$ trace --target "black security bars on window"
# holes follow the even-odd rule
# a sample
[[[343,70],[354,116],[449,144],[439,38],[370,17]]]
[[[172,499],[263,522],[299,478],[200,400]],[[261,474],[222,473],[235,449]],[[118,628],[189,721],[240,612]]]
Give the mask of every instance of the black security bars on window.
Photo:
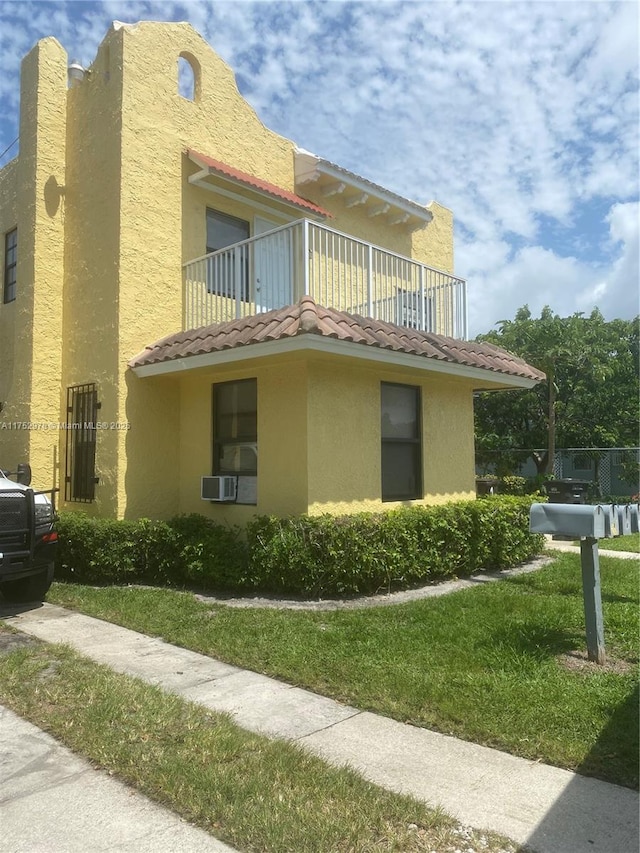
[[[65,500],[77,502],[92,502],[95,498],[95,486],[98,480],[95,475],[97,415],[100,404],[97,399],[97,389],[94,383],[83,384],[67,388],[66,456],[65,487]]]

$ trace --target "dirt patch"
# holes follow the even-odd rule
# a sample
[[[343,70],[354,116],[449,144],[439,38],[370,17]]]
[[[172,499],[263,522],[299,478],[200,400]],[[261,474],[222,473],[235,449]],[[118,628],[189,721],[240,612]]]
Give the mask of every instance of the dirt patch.
[[[606,656],[605,663],[601,665],[588,659],[587,652],[582,650],[574,650],[557,656],[558,661],[565,669],[587,675],[601,673],[605,672],[623,675],[634,672],[637,668],[637,662],[633,662],[607,654]]]
[[[4,630],[0,630],[0,655],[8,654],[18,649],[28,647],[39,643],[36,639],[28,635]]]

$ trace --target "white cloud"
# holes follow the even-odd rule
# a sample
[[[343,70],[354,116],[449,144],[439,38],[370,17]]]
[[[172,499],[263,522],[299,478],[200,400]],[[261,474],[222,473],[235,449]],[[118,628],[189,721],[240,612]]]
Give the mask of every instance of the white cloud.
[[[565,316],[578,311],[588,314],[597,306],[607,319],[632,317],[640,313],[638,285],[640,281],[640,206],[636,203],[614,204],[606,218],[608,225],[607,238],[614,255],[608,262],[589,263],[576,257],[562,257],[551,250],[538,246],[527,246],[511,254],[507,243],[464,242],[459,251],[459,266],[464,268],[470,280],[469,291],[471,336],[488,331],[500,320],[512,318],[518,308],[526,303],[536,317],[545,305],[550,305],[556,313]],[[487,317],[493,318],[490,323],[485,322]]]
[[[39,37],[53,33],[70,53],[89,63],[111,20],[189,20],[235,70],[243,92],[266,125],[308,149],[420,202],[435,199],[453,209],[461,236],[456,247],[457,273],[468,276],[471,311],[477,331],[484,331],[528,301],[532,307],[548,303],[559,313],[581,310],[596,297],[611,312],[617,303],[630,312],[637,267],[637,230],[631,234],[632,203],[638,198],[638,5],[634,3],[460,2],[232,2],[33,2],[0,3],[0,109],[10,118],[0,130],[0,151],[17,133],[17,90],[20,58]],[[565,243],[574,246],[571,257],[555,242],[549,220],[569,230],[592,209],[611,209],[598,234],[570,234]],[[592,247],[601,242],[605,253],[595,262]]]

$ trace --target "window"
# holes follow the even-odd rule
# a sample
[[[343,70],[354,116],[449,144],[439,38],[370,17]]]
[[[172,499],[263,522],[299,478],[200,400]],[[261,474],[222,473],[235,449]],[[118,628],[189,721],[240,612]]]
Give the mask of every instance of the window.
[[[17,228],[5,234],[5,257],[4,280],[4,304],[11,302],[16,299],[17,263]]]
[[[382,491],[382,501],[414,499],[422,497],[421,419],[420,414],[421,402],[420,387],[388,383],[381,383]]]
[[[238,381],[221,383],[213,386],[213,475],[234,475],[257,476],[257,379],[247,379]]]
[[[178,59],[178,94],[182,97],[191,101],[195,101],[199,99],[200,89],[200,65],[196,58],[191,54],[187,52],[182,52]]]
[[[95,499],[95,485],[97,481],[95,474],[97,415],[100,404],[97,400],[97,390],[95,384],[87,384],[67,388],[66,457],[65,486],[65,497],[66,501],[90,502]]]
[[[238,292],[242,301],[249,301],[249,246],[241,246],[207,260],[207,292],[235,299]],[[206,209],[206,254],[217,252],[249,238],[250,234],[249,222],[212,209]]]

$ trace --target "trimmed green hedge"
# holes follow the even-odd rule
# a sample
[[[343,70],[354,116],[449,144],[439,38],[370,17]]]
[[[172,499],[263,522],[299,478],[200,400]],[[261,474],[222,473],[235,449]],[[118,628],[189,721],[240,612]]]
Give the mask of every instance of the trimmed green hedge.
[[[316,596],[334,596],[399,589],[471,574],[475,571],[508,568],[530,559],[542,550],[543,537],[528,532],[531,498],[492,496],[481,500],[453,503],[441,506],[403,508],[380,514],[364,513],[340,517],[329,516],[278,518],[257,516],[247,527],[250,559],[246,579],[247,585],[276,592]]]
[[[166,522],[141,519],[136,521],[93,518],[81,513],[69,512],[61,514],[57,523],[59,542],[56,563],[56,578],[91,583],[127,583],[194,584],[209,588],[224,589],[236,587],[248,559],[247,550],[238,530],[225,527],[197,514],[180,516]]]
[[[73,513],[63,513],[58,523],[59,546],[56,570],[57,578],[85,582],[185,584],[218,591],[261,591],[308,596],[339,596],[402,588],[470,574],[475,571],[507,568],[523,562],[541,552],[542,537],[528,533],[530,498],[492,496],[481,500],[453,503],[441,506],[402,508],[379,514],[365,513],[339,517],[327,515],[281,518],[258,516],[247,525],[244,539],[239,529],[222,526],[199,515],[180,516],[168,521],[114,521]]]

